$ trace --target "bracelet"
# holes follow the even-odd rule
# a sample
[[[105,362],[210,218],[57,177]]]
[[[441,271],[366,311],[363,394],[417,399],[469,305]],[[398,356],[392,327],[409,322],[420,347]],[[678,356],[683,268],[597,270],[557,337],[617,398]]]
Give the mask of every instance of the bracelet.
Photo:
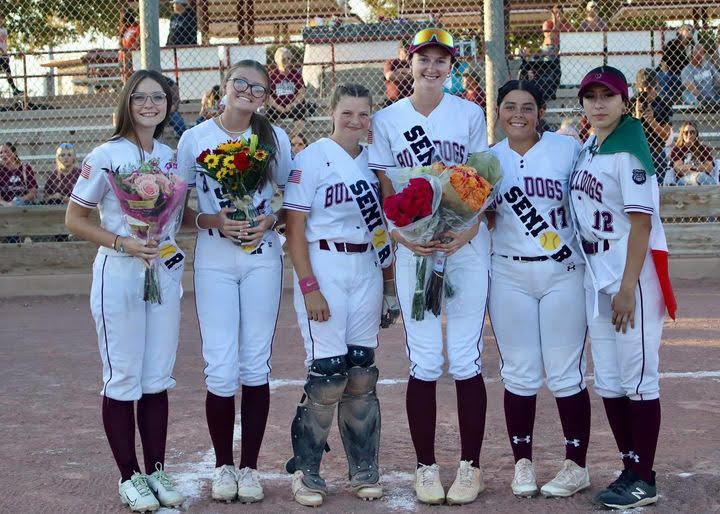
[[[198,212],[195,218],[195,225],[198,230],[204,230],[199,224],[199,219],[202,214],[205,214],[201,212]]]
[[[117,250],[116,247],[117,241],[120,236],[118,233],[115,238],[112,244],[112,248],[113,250]]]
[[[314,275],[308,275],[298,281],[299,286],[302,294],[305,295],[312,292],[320,290],[318,281]]]
[[[120,239],[119,243],[119,250],[118,248],[119,253],[124,254],[126,253],[125,250],[124,246],[123,241],[124,240]]]

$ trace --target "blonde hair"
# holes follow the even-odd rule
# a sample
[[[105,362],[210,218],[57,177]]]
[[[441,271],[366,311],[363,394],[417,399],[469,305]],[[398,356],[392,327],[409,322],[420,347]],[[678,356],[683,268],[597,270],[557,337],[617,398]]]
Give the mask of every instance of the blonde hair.
[[[64,172],[69,170],[65,166],[60,159],[60,154],[65,151],[71,152],[74,160],[76,160],[77,156],[75,147],[66,143],[61,143],[57,148],[55,154],[55,160],[56,170]]]
[[[697,126],[693,121],[685,121],[681,126],[678,133],[674,146],[680,148],[687,146],[692,150],[700,147],[699,132]],[[683,137],[682,136],[685,131],[688,127],[694,128],[696,132],[696,137],[695,142],[688,145],[686,145]]]

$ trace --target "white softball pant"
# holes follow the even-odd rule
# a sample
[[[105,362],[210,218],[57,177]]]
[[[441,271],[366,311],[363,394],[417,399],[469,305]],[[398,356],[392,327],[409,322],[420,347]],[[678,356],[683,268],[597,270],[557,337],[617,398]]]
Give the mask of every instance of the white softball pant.
[[[584,265],[569,266],[552,260],[533,262],[519,261],[493,254],[489,307],[490,318],[501,358],[501,375],[506,389],[515,395],[530,396],[537,394],[545,377],[550,391],[558,398],[576,394],[585,388],[584,378],[586,365],[585,342],[587,327],[584,299]]]
[[[139,259],[127,256],[105,254],[101,252],[96,256],[93,266],[93,278],[90,301],[92,314],[95,322],[103,368],[103,387],[100,394],[119,401],[138,401],[144,393],[157,393],[174,387],[176,381],[171,375],[175,363],[178,344],[182,289],[180,281],[170,276],[162,266],[158,267],[158,277],[161,289],[162,304],[147,303],[142,299],[145,267]]]
[[[664,317],[666,308],[652,258],[648,252],[638,283],[635,288],[635,325],[632,329],[628,323],[627,333],[616,332],[612,320],[611,302],[614,294],[601,289],[598,298],[599,316],[593,319],[593,300],[591,291],[586,291],[587,299],[587,313],[595,377],[594,390],[602,397],[611,398],[627,396],[632,400],[650,400],[659,398],[659,351]]]
[[[470,242],[448,258],[445,267],[445,274],[456,291],[452,298],[445,298],[444,307],[446,319],[446,342],[449,365],[448,371],[457,381],[471,378],[481,373],[482,336],[488,292],[489,272],[486,258],[480,253],[487,250],[477,250]],[[406,247],[399,245],[396,252],[395,274],[398,297],[403,317],[406,340],[406,352],[410,361],[410,375],[424,381],[436,381],[442,374],[444,364],[442,319],[426,311],[423,321],[412,320],[412,302],[416,281],[416,258]]]
[[[323,322],[312,321],[308,319],[303,296],[299,289],[297,274],[294,280],[294,305],[306,352],[305,366],[309,367],[313,360],[347,354],[347,345],[353,345],[374,348],[378,347],[378,335],[382,308],[383,288],[382,272],[373,249],[362,253],[344,253],[334,250],[321,250],[316,243],[309,243],[309,253],[311,265],[320,287],[320,291],[328,303],[330,314],[330,320]]]
[[[196,304],[201,336],[207,388],[213,394],[224,397],[234,396],[240,385],[255,386],[266,384],[269,378],[272,346],[279,311],[282,288],[283,260],[277,234],[270,234],[259,248],[259,253],[250,254],[227,239],[201,231],[198,236],[195,252],[194,277]]]

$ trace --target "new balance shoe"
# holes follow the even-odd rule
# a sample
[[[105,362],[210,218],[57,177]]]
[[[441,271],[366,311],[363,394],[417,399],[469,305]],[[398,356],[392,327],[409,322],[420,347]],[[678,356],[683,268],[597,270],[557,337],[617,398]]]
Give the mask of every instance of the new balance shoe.
[[[592,501],[597,505],[602,506],[601,498],[606,494],[615,489],[622,486],[620,485],[628,479],[630,469],[624,469],[615,480],[611,483],[604,489],[599,492],[594,496]]]
[[[657,502],[658,498],[654,470],[652,473],[652,478],[650,482],[643,480],[633,470],[626,470],[625,478],[621,481],[617,481],[596,496],[596,501],[606,507],[614,509],[630,509],[653,504]]]
[[[415,490],[418,501],[428,504],[443,504],[445,500],[445,492],[440,479],[439,472],[439,468],[437,464],[431,465],[420,465],[416,471]]]
[[[460,461],[455,480],[447,493],[446,500],[449,505],[460,505],[470,503],[476,499],[477,497],[485,488],[482,477],[482,473],[480,469],[472,466],[472,461]]]
[[[261,501],[264,497],[264,492],[259,480],[259,473],[254,469],[248,467],[244,467],[238,471],[237,480],[237,492],[238,500],[243,503],[252,503]]]
[[[177,491],[173,482],[164,470],[162,464],[156,462],[156,471],[147,477],[147,482],[149,487],[159,502],[161,506],[168,507],[175,507],[181,505],[185,499],[181,492]]]
[[[549,482],[542,486],[540,493],[546,497],[568,497],[591,486],[587,467],[581,467],[572,460],[566,459],[562,467],[555,477]]]
[[[148,486],[147,476],[136,472],[132,475],[130,479],[125,481],[119,481],[119,494],[123,504],[129,506],[133,512],[153,512],[160,508],[160,504]]]
[[[238,489],[237,469],[232,465],[224,465],[219,467],[215,468],[213,475],[212,488],[212,500],[231,502],[237,497]]]
[[[317,507],[323,504],[324,498],[324,492],[316,491],[310,489],[304,484],[302,471],[295,471],[292,477],[292,491],[294,500],[301,505],[312,507]]]
[[[534,496],[538,493],[538,489],[533,464],[529,459],[523,458],[518,461],[515,465],[514,477],[511,486],[512,491],[515,496],[528,498]]]

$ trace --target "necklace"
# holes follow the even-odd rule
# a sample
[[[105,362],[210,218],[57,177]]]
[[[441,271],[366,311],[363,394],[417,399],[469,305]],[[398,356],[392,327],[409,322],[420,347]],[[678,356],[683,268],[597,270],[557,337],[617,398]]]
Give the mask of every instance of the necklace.
[[[235,135],[244,133],[247,129],[242,130],[238,131],[232,131],[226,128],[222,122],[222,115],[220,115],[215,118],[220,128],[227,133],[231,135]]]

